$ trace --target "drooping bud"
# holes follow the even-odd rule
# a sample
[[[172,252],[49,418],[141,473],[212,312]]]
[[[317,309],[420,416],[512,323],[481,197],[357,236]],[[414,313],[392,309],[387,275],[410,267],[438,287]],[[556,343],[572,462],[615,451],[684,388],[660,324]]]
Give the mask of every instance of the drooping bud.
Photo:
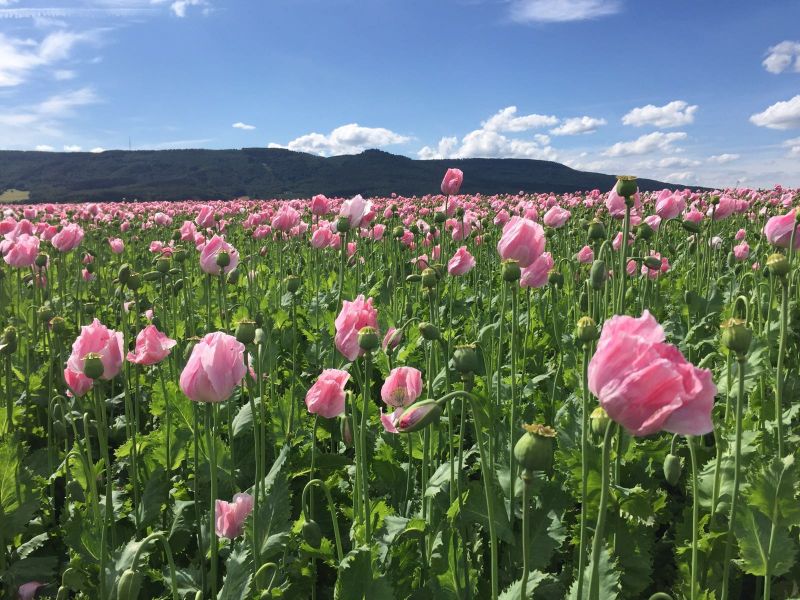
[[[95,380],[99,379],[103,376],[105,368],[102,362],[101,355],[97,353],[88,353],[84,358],[84,366],[83,371],[85,376],[91,379]]]
[[[123,572],[117,585],[117,598],[120,600],[136,600],[139,596],[141,584],[141,576],[136,573],[133,569],[129,568]]]
[[[419,322],[418,328],[423,338],[428,341],[435,341],[440,339],[441,335],[439,330],[436,326],[429,322]]]
[[[517,260],[509,259],[502,262],[502,276],[504,281],[510,283],[519,282],[521,275],[521,269]]]
[[[317,522],[313,520],[309,520],[304,523],[302,527],[302,537],[307,544],[313,548],[318,549],[320,548],[322,540],[322,533],[320,527]]]
[[[126,285],[128,281],[131,274],[131,267],[128,263],[124,263],[126,264],[121,265],[118,271],[118,280],[121,285]]]
[[[361,349],[367,352],[371,352],[378,349],[380,346],[380,339],[375,328],[371,327],[362,327],[358,333],[358,344]]]
[[[439,420],[442,413],[442,406],[435,400],[429,399],[412,404],[401,414],[396,423],[397,431],[403,433],[409,433],[420,430],[430,424]]]
[[[413,273],[413,274],[408,275],[405,280],[408,283],[417,283],[421,281],[422,279],[421,275],[417,273]]]
[[[644,240],[649,240],[653,237],[654,231],[652,227],[647,223],[643,222],[636,228],[636,238]]]
[[[554,270],[548,274],[548,283],[552,286],[557,288],[562,287],[564,282],[564,276],[560,271]]]
[[[661,260],[653,256],[648,256],[644,258],[643,262],[646,267],[651,270],[660,270],[662,265]]]
[[[666,455],[663,465],[663,472],[665,479],[669,485],[674,486],[678,483],[682,472],[682,465],[679,457],[670,453]]]
[[[685,220],[681,223],[683,228],[687,231],[691,233],[695,233],[696,234],[700,232],[700,227],[699,223],[692,221]]]
[[[0,354],[6,355],[11,355],[16,351],[18,343],[17,340],[17,329],[13,326],[9,326],[5,328],[0,339]]]
[[[599,259],[594,261],[590,270],[590,284],[594,290],[602,290],[608,277],[608,271],[605,262]]]

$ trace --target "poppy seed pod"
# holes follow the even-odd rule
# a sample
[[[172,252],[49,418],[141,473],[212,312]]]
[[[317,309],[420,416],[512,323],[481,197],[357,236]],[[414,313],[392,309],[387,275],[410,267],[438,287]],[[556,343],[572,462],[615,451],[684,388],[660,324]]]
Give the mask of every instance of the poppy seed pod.
[[[548,275],[548,280],[549,284],[555,287],[562,287],[564,282],[564,278],[563,274],[559,271],[553,270]]]
[[[778,277],[783,277],[787,275],[789,271],[789,263],[786,257],[782,254],[778,253],[774,253],[767,258],[766,266],[769,270],[769,272]]]
[[[294,294],[300,289],[302,282],[301,278],[295,275],[290,275],[285,278],[286,288],[289,293]]]
[[[576,340],[584,344],[590,343],[598,339],[599,333],[596,323],[590,316],[583,316],[578,320],[576,328]]]
[[[0,354],[9,355],[16,351],[17,347],[17,332],[16,328],[12,326],[7,326],[3,332],[2,338],[0,338]]]
[[[519,281],[521,276],[521,269],[518,260],[508,259],[510,260],[504,260],[502,264],[502,277],[505,282],[511,283]]]
[[[42,268],[46,266],[48,262],[48,255],[45,253],[39,253],[36,257],[35,262],[35,264],[38,268]]]
[[[632,197],[637,191],[637,178],[634,176],[617,176],[616,192],[620,196],[627,198]]]
[[[142,279],[140,274],[131,272],[127,280],[126,285],[130,290],[134,291],[138,290],[141,286]]]
[[[187,257],[186,249],[180,248],[176,250],[175,250],[173,254],[173,258],[176,262],[181,263],[185,261]]]
[[[514,446],[514,456],[521,468],[525,471],[548,471],[552,466],[553,458],[555,430],[548,426],[537,424],[523,425],[525,432]],[[523,473],[523,479],[529,481],[531,473]]]
[[[37,311],[37,315],[39,320],[45,323],[49,322],[53,317],[53,313],[52,309],[48,306],[41,306]]]
[[[440,339],[441,335],[439,330],[436,326],[429,322],[419,322],[418,328],[423,338],[428,341],[435,341]]]
[[[380,340],[377,332],[375,328],[368,326],[360,329],[358,333],[358,344],[361,349],[367,352],[372,352],[380,347]]]
[[[460,345],[455,348],[453,356],[453,363],[456,370],[461,373],[477,373],[480,369],[480,363],[477,351],[475,345]]]
[[[100,379],[103,375],[105,370],[102,360],[101,354],[92,352],[87,354],[84,358],[83,374],[87,377],[94,380]]]
[[[235,332],[235,336],[238,341],[246,345],[250,344],[255,340],[256,322],[248,320],[243,320],[238,324]]]
[[[156,270],[161,273],[165,274],[169,271],[170,267],[170,259],[166,257],[162,257],[157,260],[156,265]]]
[[[722,331],[721,336],[721,344],[730,351],[735,353],[739,357],[743,357],[749,349],[752,339],[752,330],[748,328],[744,320],[731,318],[722,323],[721,327]]]
[[[439,277],[436,271],[429,267],[424,269],[421,276],[421,281],[423,286],[427,288],[431,288],[435,287],[438,282]]]
[[[350,220],[346,217],[339,217],[336,222],[336,228],[337,232],[341,233],[345,233],[349,231],[351,226],[350,225]]]
[[[222,269],[230,265],[231,259],[229,252],[225,251],[226,250],[222,250],[217,253],[216,259],[216,265]]]
[[[117,278],[120,284],[125,285],[128,281],[131,274],[131,266],[127,262],[119,267]]]
[[[607,235],[606,229],[604,224],[600,220],[594,219],[589,225],[588,232],[588,236],[589,240],[594,241],[598,241],[606,239]]]
[[[55,334],[60,336],[66,334],[66,322],[64,318],[59,316],[56,316],[51,319],[50,323],[51,327]]]
[[[597,438],[602,438],[605,434],[607,428],[609,424],[610,419],[606,411],[601,406],[597,406],[590,415],[590,426],[592,434]]]
[[[392,233],[393,237],[396,239],[402,238],[405,232],[405,230],[403,226],[398,225],[393,228]]]
[[[446,216],[444,212],[440,211],[436,211],[434,215],[434,222],[439,223],[444,223],[446,219]]]

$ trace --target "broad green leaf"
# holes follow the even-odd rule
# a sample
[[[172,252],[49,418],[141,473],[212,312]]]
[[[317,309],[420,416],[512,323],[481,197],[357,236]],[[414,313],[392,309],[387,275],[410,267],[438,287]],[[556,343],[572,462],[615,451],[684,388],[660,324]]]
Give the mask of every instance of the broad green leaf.
[[[796,544],[789,536],[788,530],[784,527],[779,527],[775,529],[770,553],[770,538],[772,530],[772,525],[767,517],[746,504],[739,504],[737,511],[737,516],[735,524],[735,532],[739,545],[739,552],[740,558],[737,562],[744,572],[758,576],[766,576],[768,564],[771,575],[778,576],[787,573],[795,564],[795,557],[797,550]]]
[[[220,600],[238,600],[249,597],[251,584],[253,564],[248,548],[245,543],[239,543],[233,549],[226,562],[226,571],[222,587],[217,597]]]
[[[748,503],[770,519],[779,527],[784,526],[792,526],[800,524],[800,503],[796,497],[796,477],[795,460],[791,454],[781,459],[775,458],[754,477],[750,481],[750,489],[748,495]]]

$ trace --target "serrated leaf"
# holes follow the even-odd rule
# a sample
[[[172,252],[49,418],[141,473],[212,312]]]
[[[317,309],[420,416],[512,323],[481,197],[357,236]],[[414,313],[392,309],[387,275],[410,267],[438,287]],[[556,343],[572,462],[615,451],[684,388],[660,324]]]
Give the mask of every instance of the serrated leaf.
[[[599,567],[599,598],[606,600],[615,600],[619,597],[620,591],[620,576],[612,559],[605,543],[600,550]],[[590,587],[590,581],[593,567],[590,553],[590,557],[583,576],[584,595],[588,598]],[[578,600],[577,595],[577,579],[570,588],[568,598],[570,600]]]
[[[217,596],[218,600],[238,600],[249,597],[253,569],[252,560],[247,545],[243,543],[239,543],[232,551],[226,562],[226,572],[222,587]]]
[[[750,481],[750,489],[748,493],[748,504],[756,508],[779,527],[796,525],[800,524],[800,503],[796,498],[796,480],[795,461],[791,454],[782,459],[776,457],[754,477]]]
[[[779,576],[788,572],[795,564],[796,545],[789,536],[788,530],[782,527],[776,528],[772,542],[772,552],[769,552],[772,526],[768,518],[757,510],[745,504],[740,504],[737,509],[737,516],[734,530],[739,546],[739,552],[740,558],[737,562],[744,572],[758,576],[766,576],[768,564],[771,575]]]
[[[533,571],[528,573],[528,579],[525,588],[525,594],[524,598],[533,600],[536,589],[541,582],[547,578],[546,574],[539,571]],[[520,578],[503,591],[498,598],[500,600],[520,600],[522,597],[522,579]]]

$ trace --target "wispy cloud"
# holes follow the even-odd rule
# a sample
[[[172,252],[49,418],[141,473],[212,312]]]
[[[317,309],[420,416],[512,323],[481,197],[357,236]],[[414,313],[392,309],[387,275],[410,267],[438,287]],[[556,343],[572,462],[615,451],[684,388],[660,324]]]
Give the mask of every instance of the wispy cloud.
[[[232,125],[233,129],[234,128],[242,130],[252,130],[256,129],[256,127],[252,125],[241,122],[237,122]]]
[[[622,8],[622,2],[617,0],[511,0],[510,9],[510,17],[515,21],[520,23],[551,22],[563,22],[587,20],[617,14]]]

